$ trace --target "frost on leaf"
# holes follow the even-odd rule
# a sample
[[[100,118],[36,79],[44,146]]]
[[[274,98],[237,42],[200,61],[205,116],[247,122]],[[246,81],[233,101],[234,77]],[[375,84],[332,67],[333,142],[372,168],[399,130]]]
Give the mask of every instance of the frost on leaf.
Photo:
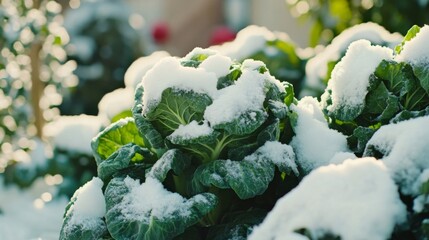
[[[109,184],[106,190],[106,200],[107,208],[106,219],[107,227],[113,238],[142,239],[146,240],[153,239],[170,239],[184,232],[186,228],[190,227],[196,223],[205,215],[215,207],[217,201],[215,196],[207,193],[197,195],[187,200],[177,193],[169,192],[158,180],[148,177],[144,183],[140,184],[140,182],[129,177],[124,178],[114,178]]]
[[[76,191],[69,204],[66,209],[65,217],[60,235],[60,239],[74,240],[85,239],[98,239],[105,235],[107,231],[106,225],[103,219],[106,212],[106,204],[102,190],[103,182],[98,178],[94,178]]]

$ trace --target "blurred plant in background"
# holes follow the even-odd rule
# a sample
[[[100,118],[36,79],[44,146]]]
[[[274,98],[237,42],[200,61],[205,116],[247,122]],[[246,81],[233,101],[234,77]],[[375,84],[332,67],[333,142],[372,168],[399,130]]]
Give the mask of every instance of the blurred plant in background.
[[[70,95],[64,97],[64,101],[60,108],[63,115],[79,114],[83,113],[93,115],[97,115],[97,104],[105,94],[119,88],[124,87],[123,77],[126,70],[131,63],[138,57],[142,56],[142,48],[136,28],[140,27],[137,21],[132,20],[137,16],[132,14],[123,0],[96,0],[94,1],[80,1],[80,6],[65,13],[65,26],[70,35],[70,44],[67,48],[68,59],[76,61],[78,66],[75,73],[79,78],[79,85],[70,92]]]
[[[29,156],[34,152],[42,158],[44,145],[37,137],[42,135],[42,128],[44,123],[52,120],[60,113],[56,107],[61,104],[62,96],[68,88],[76,85],[78,80],[72,72],[77,65],[72,61],[66,61],[66,55],[64,47],[69,41],[69,37],[66,31],[62,26],[61,6],[54,1],[46,0],[39,1],[25,0],[3,0],[0,4],[0,109],[0,173],[5,171],[7,166],[20,162],[27,163],[33,161],[37,162],[34,157]]]
[[[309,0],[286,0],[287,5],[289,5],[292,16],[309,19],[314,22],[311,30],[310,39],[310,45],[315,46],[319,43],[326,44],[347,28],[359,23],[372,21],[381,25],[391,32],[399,32],[406,35],[407,30],[416,24],[421,25],[429,22],[429,0],[411,0],[407,1],[399,0]]]
[[[300,92],[305,73],[305,65],[309,56],[305,56],[305,54],[299,54],[304,52],[299,49],[286,33],[278,32],[273,32],[264,27],[252,25],[243,29],[237,33],[237,37],[232,41],[216,46],[212,46],[212,48],[233,59],[241,62],[248,58],[264,62],[272,75],[282,82],[288,82],[292,84],[296,95]]]

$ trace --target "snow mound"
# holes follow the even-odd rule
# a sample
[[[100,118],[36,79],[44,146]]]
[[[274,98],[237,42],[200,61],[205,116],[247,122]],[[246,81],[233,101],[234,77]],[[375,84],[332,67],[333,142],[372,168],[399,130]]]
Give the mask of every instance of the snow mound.
[[[386,47],[376,46],[372,46],[368,40],[359,40],[351,43],[345,55],[332,71],[331,78],[328,83],[327,89],[322,96],[322,103],[324,108],[331,112],[337,111],[341,109],[353,109],[362,107],[364,105],[365,97],[368,91],[369,81],[369,77],[375,70],[381,61],[385,59],[389,60],[393,58],[393,51]],[[328,91],[331,91],[330,97],[332,101],[331,105],[327,106],[328,98]]]
[[[73,205],[69,209],[67,214],[73,214],[73,219],[76,221],[81,221],[87,219],[104,217],[106,210],[106,206],[104,196],[102,191],[103,183],[101,179],[97,177],[93,177],[93,179],[78,189],[75,194],[76,200]]]
[[[117,115],[127,110],[131,110],[134,103],[134,88],[119,88],[109,93],[105,94],[98,104],[99,111],[98,116],[111,120]]]
[[[60,232],[64,210],[67,204],[67,199],[63,198],[58,198],[52,199],[52,193],[56,191],[51,187],[46,186],[42,179],[38,180],[30,188],[25,191],[11,186],[5,187],[0,175],[0,239],[5,240],[24,240],[33,239],[54,240],[58,239]]]
[[[405,42],[402,50],[399,55],[395,56],[395,60],[399,62],[408,62],[412,64],[418,64],[421,62],[429,62],[429,47],[428,49],[427,44],[429,37],[429,26],[425,24],[420,30],[416,35],[416,36],[409,41]]]
[[[57,148],[61,149],[89,155],[92,155],[91,142],[92,138],[96,136],[100,130],[102,126],[103,122],[99,117],[95,116],[86,115],[82,114],[83,115],[71,116],[62,116],[45,126],[44,131],[47,137],[51,139],[54,146]]]
[[[152,107],[157,105],[161,98],[162,93],[165,89],[172,88],[187,91],[192,91],[201,94],[206,94],[213,98],[217,91],[217,78],[215,73],[209,72],[202,68],[195,68],[182,66],[178,58],[171,57],[167,57],[158,62],[152,69],[147,72],[143,79],[142,84],[144,90],[143,99],[143,114]]]
[[[310,59],[306,65],[306,84],[311,87],[324,89],[320,80],[326,78],[328,71],[328,63],[331,62],[338,61],[351,43],[361,39],[365,39],[376,45],[386,45],[391,48],[394,47],[402,41],[402,35],[395,33],[391,33],[378,24],[369,22],[356,25],[343,31],[340,35],[333,39],[332,43],[329,45],[321,52],[314,57]]]
[[[156,63],[162,59],[170,56],[171,55],[167,52],[163,51],[157,51],[148,56],[141,57],[136,60],[130,65],[125,73],[124,78],[125,87],[135,89],[137,86],[142,80],[147,71],[151,69]]]
[[[311,97],[304,97],[299,101],[297,105],[292,105],[291,108],[298,116],[294,128],[295,135],[291,141],[291,145],[294,149],[297,157],[297,161],[302,170],[307,173],[320,166],[328,165],[333,157],[340,152],[350,152],[347,146],[346,136],[339,132],[328,127],[328,124],[324,116],[316,99]]]
[[[223,45],[217,46],[212,46],[211,48],[219,51],[222,55],[226,55],[235,60],[240,60],[244,59],[265,48],[266,42],[270,40],[273,40],[278,37],[272,32],[266,28],[254,25],[252,25],[245,28],[238,32],[235,40],[231,42],[224,43]],[[288,37],[285,35],[281,36],[289,41]]]
[[[365,150],[364,155],[375,155],[377,152],[383,154],[382,160],[391,173],[393,178],[397,183],[403,194],[418,195],[418,187],[413,187],[416,180],[424,170],[429,168],[429,163],[428,159],[429,153],[429,116],[426,116],[388,125],[382,126],[373,136],[369,141]]]
[[[400,199],[395,185],[383,163],[372,158],[364,158],[356,160],[348,160],[340,165],[331,165],[319,168],[306,176],[296,188],[280,199],[261,225],[256,227],[248,239],[252,240],[275,239],[284,239],[284,236],[295,236],[294,231],[305,228],[310,231],[314,238],[320,237],[324,234],[329,233],[340,236],[344,240],[368,239],[377,240],[385,240],[390,236],[395,224],[403,222],[406,216],[406,210]]]

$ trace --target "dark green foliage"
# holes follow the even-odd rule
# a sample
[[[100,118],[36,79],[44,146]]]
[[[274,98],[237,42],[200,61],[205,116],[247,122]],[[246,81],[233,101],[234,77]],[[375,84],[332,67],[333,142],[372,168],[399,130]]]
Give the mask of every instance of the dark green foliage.
[[[146,240],[157,239],[170,239],[184,232],[186,228],[195,224],[216,205],[216,197],[212,194],[200,194],[188,200],[181,205],[182,208],[178,208],[171,212],[165,216],[158,216],[153,212],[148,212],[147,214],[140,216],[136,219],[135,217],[129,218],[123,215],[121,205],[123,198],[129,194],[130,189],[127,187],[122,178],[115,178],[110,181],[105,192],[106,204],[107,209],[106,218],[107,228],[114,239],[142,239]]]
[[[143,106],[142,98],[145,91],[142,84],[137,87],[134,106],[132,110],[133,118],[125,118],[113,123],[92,140],[92,147],[98,168],[98,175],[107,186],[104,191],[107,211],[104,222],[111,237],[115,239],[198,239],[213,238],[216,231],[220,236],[231,237],[238,233],[243,239],[248,235],[254,225],[260,223],[265,215],[285,190],[276,188],[287,186],[284,182],[297,177],[291,175],[295,159],[291,148],[277,141],[289,131],[289,107],[294,101],[292,85],[288,83],[274,84],[265,67],[260,65],[255,71],[263,84],[262,90],[265,97],[261,105],[237,115],[230,120],[216,124],[212,124],[204,118],[206,109],[214,101],[209,94],[199,93],[174,87],[164,89],[158,101],[151,106]],[[148,206],[144,213],[132,216],[124,210],[136,196],[133,189],[149,185],[169,196],[183,196],[183,202],[168,209],[158,208],[167,199],[159,199],[159,205]],[[233,85],[244,70],[239,63],[232,63],[229,74],[218,79],[218,90]],[[172,134],[180,127],[191,124],[196,127],[205,127],[210,129],[208,133],[195,136],[177,135]],[[210,55],[200,54],[181,61],[183,67],[197,67]],[[274,156],[262,149],[268,141],[283,150],[279,155]],[[74,234],[85,239],[99,238],[97,236],[83,235],[84,231],[73,229]],[[141,195],[143,203],[152,196]],[[241,211],[236,214],[228,214],[232,211]],[[256,211],[254,207],[263,207]]]
[[[79,85],[72,89],[70,94],[66,95],[61,106],[61,114],[66,115],[79,114],[83,113],[93,115],[97,115],[97,105],[103,96],[107,93],[124,86],[123,76],[126,70],[133,61],[142,55],[142,48],[137,29],[132,28],[129,22],[129,14],[131,13],[124,1],[119,0],[97,0],[95,1],[81,1],[80,7],[76,9],[71,9],[65,13],[65,26],[70,36],[70,45],[67,49],[67,55],[68,59],[76,61],[77,67],[75,72],[79,79]],[[122,9],[118,13],[117,9]]]
[[[364,104],[353,106],[341,105],[342,107],[334,111],[324,111],[331,118],[330,125],[331,127],[340,131],[348,136],[348,142],[350,147],[356,154],[361,155],[368,141],[377,129],[384,125],[401,121],[420,116],[424,116],[428,114],[427,110],[429,106],[429,96],[427,91],[429,78],[427,73],[429,72],[429,64],[423,61],[418,63],[397,62],[392,60],[382,60],[374,72],[369,79],[369,85]],[[409,41],[415,34],[417,28],[413,28],[405,38],[404,42]],[[328,97],[326,101],[327,106],[332,104],[329,97],[332,93],[327,90]],[[402,47],[400,44],[396,51],[400,51]]]

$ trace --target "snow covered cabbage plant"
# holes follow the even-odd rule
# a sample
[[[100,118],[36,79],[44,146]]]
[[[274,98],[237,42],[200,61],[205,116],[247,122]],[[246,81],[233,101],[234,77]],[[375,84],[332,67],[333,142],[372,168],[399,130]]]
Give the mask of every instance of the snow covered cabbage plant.
[[[331,73],[334,67],[341,59],[344,55],[349,45],[356,40],[365,39],[369,41],[374,45],[386,46],[393,49],[398,44],[402,41],[403,37],[400,33],[391,33],[381,26],[371,22],[356,25],[345,30],[333,39],[331,43],[313,57],[308,60],[304,70],[306,75],[304,83],[303,90],[300,94],[300,96],[315,96],[319,97],[324,91],[328,82],[331,77]]]
[[[429,26],[411,28],[403,42],[394,49],[371,44],[368,40],[359,40],[350,44],[344,57],[334,67],[326,90],[319,104],[315,98],[305,97],[292,106],[291,121],[295,134],[291,142],[301,174],[307,174],[294,189],[282,197],[260,225],[254,227],[249,240],[270,239],[345,239],[395,240],[400,239],[424,240],[429,238],[429,160],[429,131],[428,100],[429,52],[427,46],[429,38]]]
[[[300,54],[300,50],[286,33],[278,32],[272,32],[264,27],[252,25],[241,30],[234,41],[225,43],[223,45],[211,47],[223,54],[239,61],[243,61],[247,59],[252,59],[262,61],[265,63],[271,74],[279,80],[291,83],[294,86],[295,94],[297,94],[301,91],[301,87],[304,80],[305,73],[304,71],[307,57]]]
[[[377,46],[372,46],[369,41],[361,40],[351,43],[345,55],[333,70],[327,88],[322,96],[321,103],[325,113],[330,119],[330,126],[348,136],[348,143],[352,150],[360,156],[364,151],[366,144],[373,134],[383,125],[421,116],[429,115],[429,54],[425,49],[417,50],[423,41],[427,41],[429,29],[426,25],[421,29],[415,25],[406,35],[403,42],[396,47],[394,51],[388,48]],[[380,157],[377,151],[372,151],[375,156]]]
[[[94,138],[91,145],[97,164],[98,176],[77,190],[66,210],[60,239],[211,239],[246,238],[254,225],[260,223],[279,197],[296,185],[298,172],[292,148],[284,143],[289,142],[292,134],[288,116],[289,106],[295,102],[292,85],[276,80],[261,61],[249,60],[238,63],[212,50],[205,50],[197,48],[182,59],[171,57],[164,58],[148,71],[136,91],[132,117],[125,118],[113,123]]]

